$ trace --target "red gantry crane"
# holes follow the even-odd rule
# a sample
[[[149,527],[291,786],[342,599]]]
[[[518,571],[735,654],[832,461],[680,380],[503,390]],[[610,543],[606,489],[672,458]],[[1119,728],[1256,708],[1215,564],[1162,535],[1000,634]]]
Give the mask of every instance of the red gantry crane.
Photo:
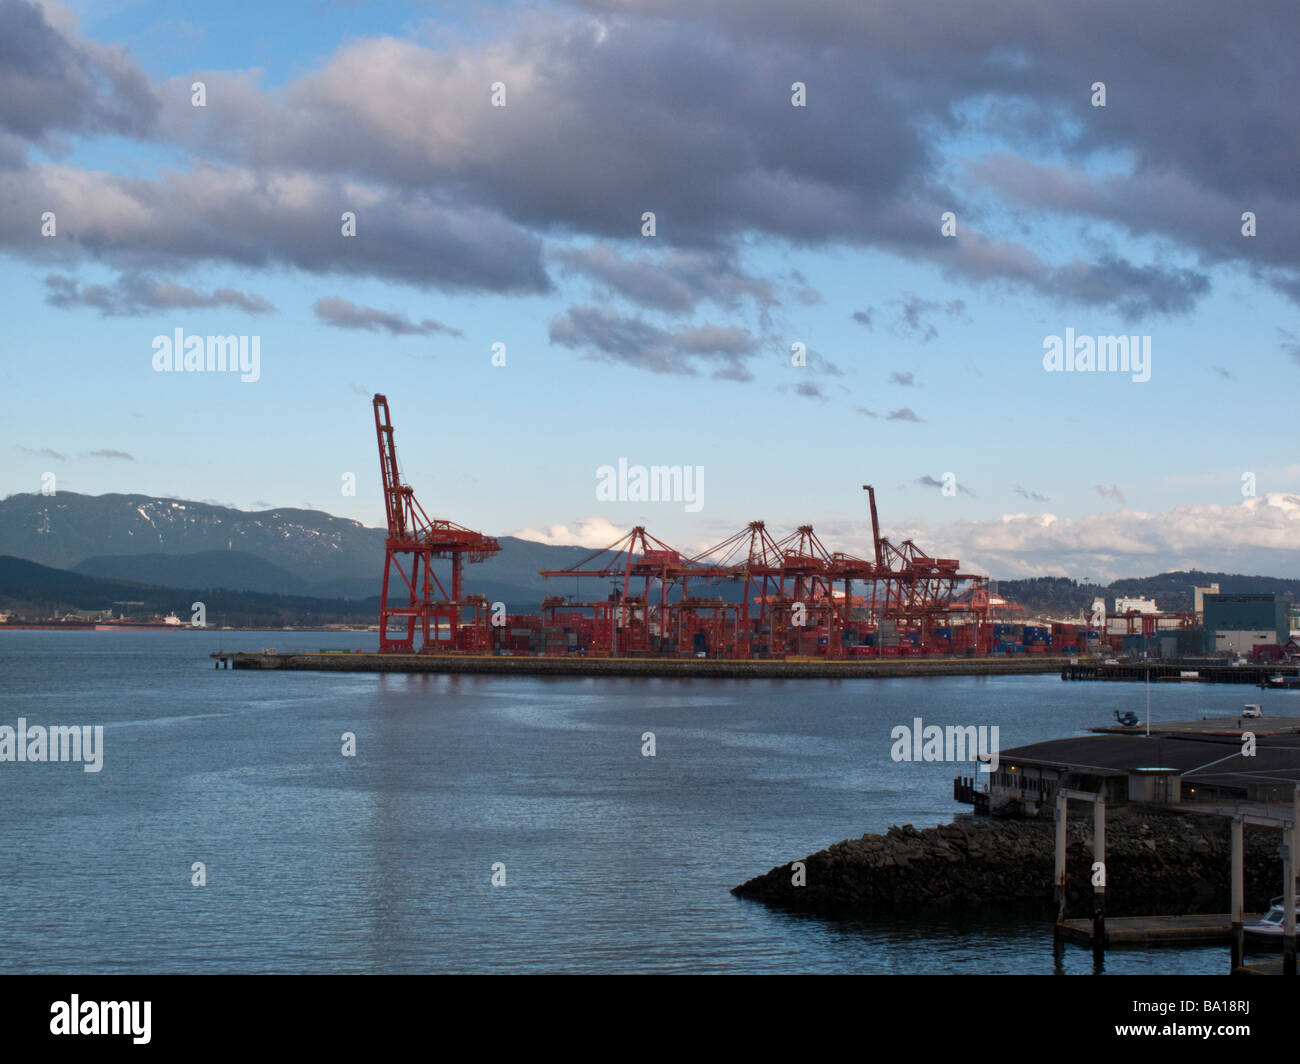
[[[594,631],[592,653],[611,656],[655,653],[670,637],[668,599],[670,586],[685,580],[693,567],[680,553],[647,532],[643,526],[637,526],[617,541],[563,570],[541,570],[540,575],[549,578],[581,577],[620,581],[607,601],[567,602],[562,597],[548,597],[543,604],[543,617],[552,621],[557,610],[593,610]]]
[[[414,653],[416,628],[421,632],[420,654],[452,650],[478,652],[487,649],[487,600],[482,596],[462,597],[462,570],[465,562],[482,562],[501,550],[497,539],[447,521],[430,519],[416,499],[412,488],[401,481],[392,424],[385,395],[375,394],[373,401],[387,520],[386,554],[380,605],[380,653]],[[451,586],[449,595],[434,570],[434,559],[451,559]],[[390,635],[390,623],[405,627],[404,634],[396,638]],[[390,592],[406,598],[405,605],[390,605]],[[473,620],[465,622],[462,616],[467,607],[474,610]]]

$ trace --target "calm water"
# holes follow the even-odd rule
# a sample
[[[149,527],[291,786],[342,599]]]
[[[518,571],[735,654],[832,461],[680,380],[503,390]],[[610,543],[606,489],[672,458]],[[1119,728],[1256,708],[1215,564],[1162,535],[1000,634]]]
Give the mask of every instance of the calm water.
[[[537,679],[216,671],[206,655],[215,648],[367,647],[375,637],[357,634],[0,632],[0,724],[103,724],[105,764],[97,775],[74,764],[0,764],[0,972],[1052,972],[1051,930],[1038,920],[896,923],[827,920],[779,913],[728,894],[736,883],[834,842],[903,823],[929,827],[952,819],[951,764],[897,764],[889,758],[891,727],[919,715],[928,723],[998,724],[1003,748],[1074,733],[1122,708],[1145,709],[1138,685],[1063,684],[1056,676],[846,681]],[[1235,712],[1255,688],[1153,687],[1153,720]],[[1108,971],[1224,972],[1227,948],[1111,952]],[[1092,954],[1072,946],[1064,954],[1065,972],[1089,972]],[[341,757],[341,735],[356,734],[357,757]],[[194,861],[206,863],[207,886],[190,885]],[[657,757],[640,754],[645,731],[655,734]],[[493,863],[505,863],[506,885],[491,886]]]

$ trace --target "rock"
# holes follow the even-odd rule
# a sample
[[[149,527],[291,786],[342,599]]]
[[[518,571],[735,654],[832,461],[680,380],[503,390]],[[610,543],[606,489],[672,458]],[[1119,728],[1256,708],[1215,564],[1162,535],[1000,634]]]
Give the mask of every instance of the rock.
[[[1014,912],[1053,908],[1053,824],[1045,820],[994,820],[945,825],[919,830],[912,825],[893,826],[884,834],[845,840],[806,858],[807,883],[794,888],[788,864],[733,888],[733,893],[775,905],[826,911],[924,910],[982,902]],[[1228,905],[1228,829],[1226,820],[1201,814],[1173,813],[1117,807],[1107,822],[1108,910],[1115,915],[1167,912],[1223,911]],[[1248,827],[1246,838],[1247,905],[1262,910],[1281,877],[1274,830]],[[1091,899],[1092,823],[1072,819],[1067,840],[1068,910],[1087,911]]]

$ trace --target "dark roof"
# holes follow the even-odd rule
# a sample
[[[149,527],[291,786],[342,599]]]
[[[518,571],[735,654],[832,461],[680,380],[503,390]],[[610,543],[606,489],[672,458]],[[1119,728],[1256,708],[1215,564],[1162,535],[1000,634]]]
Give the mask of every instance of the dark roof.
[[[1216,777],[1259,774],[1300,779],[1300,735],[1262,736],[1257,739],[1256,756],[1248,758],[1241,755],[1242,745],[1237,737],[1164,734],[1150,736],[1109,734],[1053,740],[999,751],[999,761],[1009,766],[1024,763],[1083,771],[1094,770],[1110,774],[1128,773],[1143,768],[1171,768],[1194,780],[1212,783],[1222,782]]]

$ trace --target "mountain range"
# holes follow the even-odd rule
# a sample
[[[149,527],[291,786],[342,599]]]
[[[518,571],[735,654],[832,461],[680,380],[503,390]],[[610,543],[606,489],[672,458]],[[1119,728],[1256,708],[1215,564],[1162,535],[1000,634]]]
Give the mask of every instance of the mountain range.
[[[379,596],[386,531],[318,511],[289,508],[247,512],[210,504],[132,494],[84,495],[62,491],[55,496],[17,494],[0,501],[0,553],[85,576],[174,588],[210,588],[319,598],[360,600]],[[499,601],[534,609],[544,596],[560,590],[538,575],[540,568],[562,569],[592,554],[588,548],[545,545],[508,536],[501,538],[502,552],[486,561],[466,568],[468,590]],[[437,563],[434,570],[445,583],[450,578],[450,562]],[[573,594],[572,583],[562,591]]]
[[[167,609],[187,612],[191,595],[204,595],[209,607],[240,616],[290,616],[294,610],[316,617],[373,617],[377,612],[386,531],[315,510],[285,508],[248,512],[211,504],[133,494],[84,495],[62,491],[55,496],[15,494],[0,501],[0,606],[96,609],[118,601],[167,601]],[[1153,598],[1163,610],[1191,610],[1193,584],[1219,583],[1224,592],[1276,592],[1300,599],[1300,580],[1188,571],[1098,585],[1057,578],[998,581],[997,591],[1037,614],[1068,616],[1090,607],[1093,597],[1140,596]],[[562,594],[581,599],[604,598],[610,590],[606,581],[548,580],[537,574],[540,569],[563,569],[594,553],[589,548],[546,545],[505,535],[500,554],[466,569],[467,591],[505,602],[510,612],[535,612],[544,596]],[[711,591],[733,602],[739,589],[724,585]],[[435,568],[446,584],[451,565],[444,561]]]

